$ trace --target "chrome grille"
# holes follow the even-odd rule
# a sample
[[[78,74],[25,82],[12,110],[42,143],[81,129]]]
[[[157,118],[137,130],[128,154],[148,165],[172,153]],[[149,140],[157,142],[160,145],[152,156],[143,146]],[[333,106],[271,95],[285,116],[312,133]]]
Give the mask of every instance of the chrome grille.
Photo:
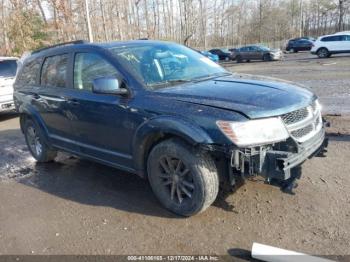
[[[308,117],[309,113],[309,111],[306,107],[301,109],[293,111],[294,112],[287,113],[281,116],[282,119],[286,125],[288,125],[296,123],[301,121]]]
[[[321,129],[322,125],[321,113],[315,100],[310,106],[300,109],[294,111],[283,115],[281,117],[287,128],[292,137],[299,142],[303,142],[309,139],[314,135]]]
[[[301,138],[307,135],[311,132],[313,131],[313,127],[312,125],[308,125],[308,126],[301,128],[291,132],[291,135],[296,138]]]

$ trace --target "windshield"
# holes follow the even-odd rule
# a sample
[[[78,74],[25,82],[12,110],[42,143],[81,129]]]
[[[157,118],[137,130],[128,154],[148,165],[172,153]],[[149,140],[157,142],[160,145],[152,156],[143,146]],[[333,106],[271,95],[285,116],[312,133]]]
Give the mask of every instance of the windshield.
[[[186,47],[176,44],[169,43],[162,44],[149,44],[129,46],[114,47],[109,50],[118,58],[118,60],[125,66],[134,72],[148,88],[152,89],[164,87],[185,82],[196,81],[210,77],[219,76],[227,74],[228,72],[220,66],[206,57]]]
[[[17,65],[17,61],[15,60],[0,60],[0,77],[13,77],[16,75]]]

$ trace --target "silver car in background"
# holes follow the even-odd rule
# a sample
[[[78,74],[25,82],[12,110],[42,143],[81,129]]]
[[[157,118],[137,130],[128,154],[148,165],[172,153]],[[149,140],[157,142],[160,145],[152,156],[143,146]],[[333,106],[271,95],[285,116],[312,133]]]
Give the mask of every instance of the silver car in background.
[[[0,113],[7,112],[15,110],[15,108],[13,98],[13,84],[15,80],[16,76],[17,68],[17,63],[18,59],[15,57],[0,57]]]

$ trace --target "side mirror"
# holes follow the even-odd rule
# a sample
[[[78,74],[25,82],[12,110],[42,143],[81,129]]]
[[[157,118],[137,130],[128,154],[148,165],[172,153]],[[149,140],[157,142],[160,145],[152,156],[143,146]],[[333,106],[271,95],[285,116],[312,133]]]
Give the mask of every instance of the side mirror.
[[[120,80],[114,77],[101,77],[103,78],[98,78],[94,80],[93,81],[93,92],[99,94],[109,94],[120,95],[124,95],[128,94],[128,90],[126,88],[122,88]]]

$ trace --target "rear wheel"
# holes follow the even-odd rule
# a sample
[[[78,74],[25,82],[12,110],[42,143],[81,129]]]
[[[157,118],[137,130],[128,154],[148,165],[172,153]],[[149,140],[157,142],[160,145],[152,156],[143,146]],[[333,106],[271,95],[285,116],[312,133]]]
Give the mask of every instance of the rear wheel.
[[[38,126],[35,122],[29,119],[28,118],[25,122],[24,127],[24,133],[26,142],[29,150],[33,157],[39,162],[47,162],[51,161],[56,157],[57,153],[57,151],[52,149],[46,144],[44,139],[43,138],[42,132]]]
[[[148,158],[147,168],[149,181],[153,191],[158,199],[166,209],[183,216],[189,216],[194,215],[203,211],[213,203],[217,196],[219,188],[219,180],[215,164],[209,155],[197,149],[192,148],[180,140],[176,139],[172,139],[161,142],[153,148]]]
[[[317,56],[320,58],[325,58],[330,57],[330,52],[327,50],[329,49],[323,48],[319,49],[317,52]]]

